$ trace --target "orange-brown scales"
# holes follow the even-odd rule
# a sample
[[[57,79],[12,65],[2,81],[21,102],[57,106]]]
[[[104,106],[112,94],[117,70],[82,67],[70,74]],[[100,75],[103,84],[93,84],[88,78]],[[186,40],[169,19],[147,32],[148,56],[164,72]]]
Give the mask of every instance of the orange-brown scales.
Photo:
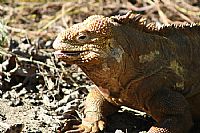
[[[134,15],[130,12],[123,16],[106,17],[99,15],[95,15],[90,17],[81,23],[75,25],[63,32],[59,34],[53,45],[56,50],[55,54],[57,58],[61,59],[69,63],[77,63],[88,76],[98,87],[93,89],[87,96],[85,110],[85,116],[77,129],[71,128],[69,132],[78,132],[82,131],[89,132],[98,132],[104,129],[105,125],[105,117],[110,114],[116,111],[119,106],[125,106],[143,111],[152,116],[158,123],[151,127],[148,133],[184,133],[188,132],[192,125],[193,119],[200,119],[200,55],[200,26],[195,24],[182,26],[171,25],[158,28],[153,24],[146,24],[146,21],[139,15]]]

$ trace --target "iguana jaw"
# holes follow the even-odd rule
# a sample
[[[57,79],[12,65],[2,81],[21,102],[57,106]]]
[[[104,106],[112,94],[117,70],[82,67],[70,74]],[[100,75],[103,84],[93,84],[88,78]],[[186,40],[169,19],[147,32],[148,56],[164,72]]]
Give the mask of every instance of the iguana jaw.
[[[58,58],[76,58],[82,55],[83,54],[85,54],[89,51],[70,51],[56,50],[58,51],[54,52],[54,55]]]
[[[97,53],[96,53],[92,51],[70,51],[56,50],[58,51],[54,52],[54,55],[59,59],[61,59],[69,63],[71,62],[74,63],[84,63],[89,62],[97,58]]]
[[[76,44],[70,44],[59,42],[56,40],[53,45],[54,49],[56,49],[56,51],[54,53],[55,56],[59,59],[63,60],[68,63],[87,63],[95,60],[99,60],[98,59],[100,49],[96,46],[93,44],[82,44],[81,46]]]

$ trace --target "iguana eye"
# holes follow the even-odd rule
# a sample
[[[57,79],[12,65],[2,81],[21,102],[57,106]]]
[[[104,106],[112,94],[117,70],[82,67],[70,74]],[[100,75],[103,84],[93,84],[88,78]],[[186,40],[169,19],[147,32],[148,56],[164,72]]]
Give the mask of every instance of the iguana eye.
[[[86,34],[79,34],[76,38],[78,42],[82,42],[88,40],[88,35]]]

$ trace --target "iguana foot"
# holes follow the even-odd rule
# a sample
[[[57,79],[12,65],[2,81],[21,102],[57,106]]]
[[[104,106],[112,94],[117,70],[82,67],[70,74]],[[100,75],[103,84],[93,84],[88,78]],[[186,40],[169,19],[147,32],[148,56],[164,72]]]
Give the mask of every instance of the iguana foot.
[[[87,120],[83,120],[82,124],[78,126],[78,130],[79,130],[85,133],[96,133],[102,131],[105,127],[105,122],[103,120],[99,120],[95,122]],[[72,133],[70,131],[66,133]]]
[[[62,133],[96,133],[102,131],[105,127],[105,122],[102,120],[94,121],[96,122],[87,119],[83,119],[82,124],[81,124],[78,122],[71,120],[66,122],[66,123],[62,129],[58,129],[60,130],[57,132]]]
[[[172,133],[166,128],[159,128],[154,126],[153,125],[147,133]]]
[[[64,131],[66,133],[78,133],[82,132],[87,133],[96,133],[101,131],[104,130],[105,126],[105,117],[115,112],[119,109],[118,107],[113,105],[105,99],[105,97],[96,89],[92,89],[94,90],[91,90],[87,97],[85,102],[85,106],[83,114],[82,123],[78,120],[76,119],[76,118],[70,121],[68,120],[63,128],[64,129],[60,129],[61,133]],[[78,123],[74,123],[77,122],[78,121]]]

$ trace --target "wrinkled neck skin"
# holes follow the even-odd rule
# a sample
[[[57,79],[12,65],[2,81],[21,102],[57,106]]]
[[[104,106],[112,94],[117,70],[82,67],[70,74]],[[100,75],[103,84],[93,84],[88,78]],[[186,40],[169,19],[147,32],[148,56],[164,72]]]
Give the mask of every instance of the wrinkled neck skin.
[[[110,99],[115,98],[119,100],[117,101],[113,102],[120,106],[120,99],[124,103],[131,107],[139,105],[145,104],[145,102],[140,99],[144,99],[148,100],[148,94],[154,94],[150,92],[156,90],[153,88],[146,88],[142,89],[140,84],[144,84],[143,79],[147,79],[153,75],[157,75],[155,74],[170,63],[164,61],[170,61],[171,56],[169,56],[171,47],[166,46],[165,51],[163,51],[163,47],[164,41],[168,41],[156,35],[151,35],[147,33],[141,33],[141,31],[133,30],[129,30],[125,28],[119,30],[119,27],[116,31],[112,31],[115,33],[114,38],[111,42],[106,58],[98,64],[86,65],[79,65],[82,69],[98,87],[109,90],[109,94],[105,95]],[[147,94],[145,89],[149,89]],[[142,96],[138,96],[141,94],[146,94]],[[168,57],[170,59],[164,59]],[[140,107],[136,107],[136,108],[140,109]],[[135,83],[138,85],[133,85]]]
[[[131,72],[131,70],[128,70],[125,65],[127,64],[126,61],[128,61],[128,57],[124,50],[120,45],[116,45],[116,40],[112,39],[108,41],[112,42],[110,44],[110,45],[105,48],[105,52],[100,55],[104,55],[103,56],[98,63],[99,64],[91,64],[93,63],[87,64],[79,65],[82,69],[97,86],[103,88],[108,89],[112,96],[115,97],[119,97],[120,90],[124,88],[126,85],[127,79],[131,78],[126,76],[133,76],[129,74],[127,74],[127,72]],[[126,77],[126,81],[125,78],[125,76]]]

